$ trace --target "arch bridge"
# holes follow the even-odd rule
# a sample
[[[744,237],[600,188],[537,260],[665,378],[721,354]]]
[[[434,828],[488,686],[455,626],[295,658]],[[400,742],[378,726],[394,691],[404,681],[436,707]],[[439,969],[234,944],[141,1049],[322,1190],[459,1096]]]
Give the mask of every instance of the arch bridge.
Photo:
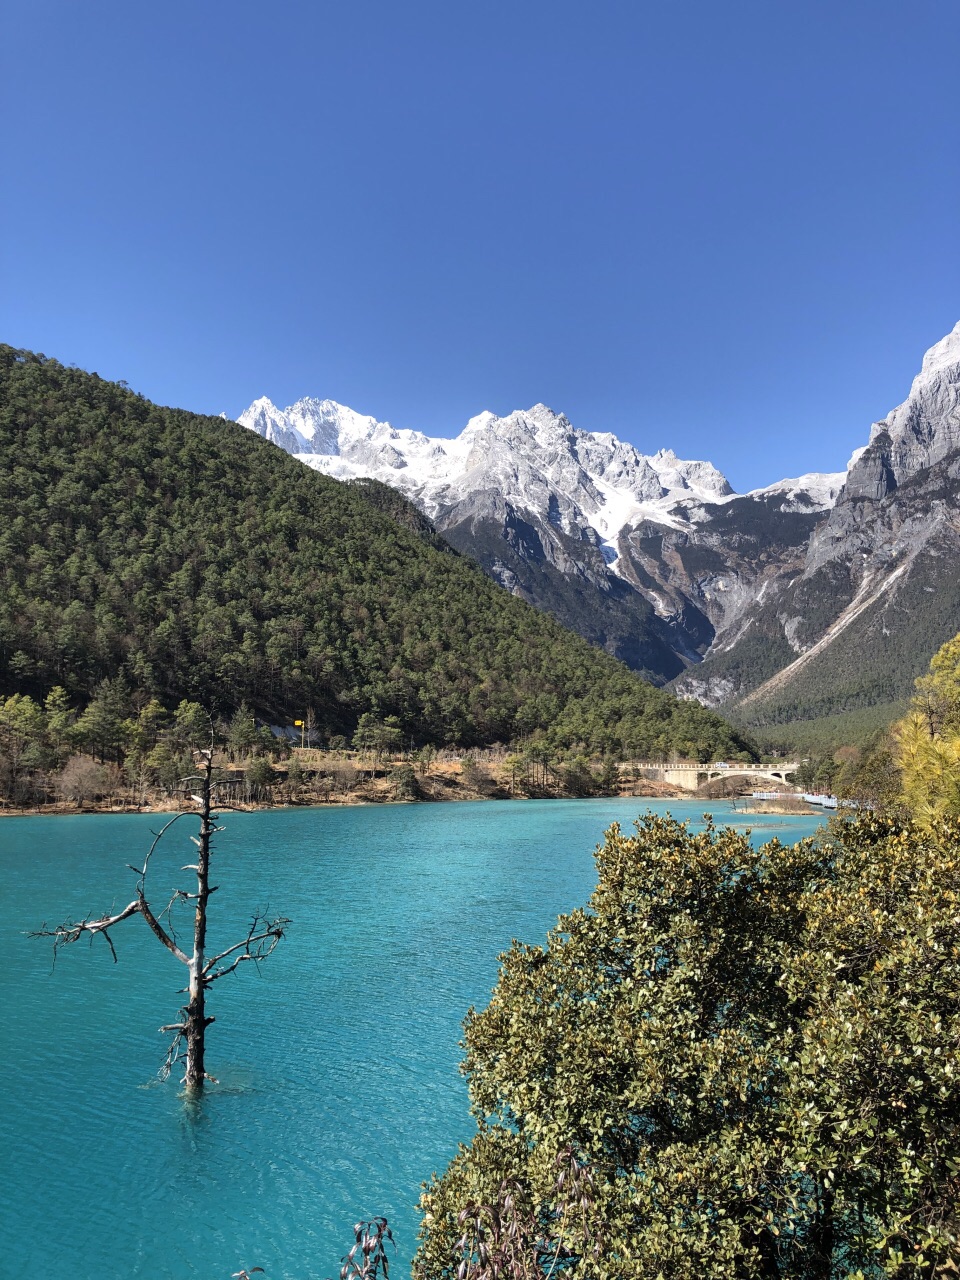
[[[695,793],[702,784],[717,778],[744,779],[745,783],[767,780],[787,785],[786,778],[800,767],[800,761],[779,761],[772,764],[760,765],[718,762],[711,764],[703,764],[695,762],[675,762],[671,763],[637,762],[636,767],[646,776]]]

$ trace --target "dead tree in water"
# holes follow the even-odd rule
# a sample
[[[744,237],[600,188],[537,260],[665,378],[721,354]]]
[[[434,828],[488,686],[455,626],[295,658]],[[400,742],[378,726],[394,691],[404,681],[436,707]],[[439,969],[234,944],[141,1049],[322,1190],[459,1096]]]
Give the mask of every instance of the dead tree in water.
[[[44,925],[30,936],[54,938],[54,951],[87,935],[92,939],[99,935],[105,940],[116,963],[117,957],[110,930],[126,918],[140,914],[156,937],[188,970],[187,1000],[175,1022],[160,1029],[174,1035],[160,1076],[165,1079],[176,1062],[185,1061],[184,1083],[188,1092],[198,1093],[210,1077],[205,1070],[205,1032],[214,1019],[205,1014],[205,992],[214,982],[237,969],[243,962],[264,960],[277,945],[290,921],[284,917],[269,918],[266,913],[256,910],[244,939],[209,958],[206,952],[207,911],[209,899],[218,886],[210,884],[211,836],[222,829],[213,810],[214,792],[212,749],[197,752],[201,773],[184,781],[199,784],[199,794],[190,793],[197,809],[177,814],[158,832],[141,868],[130,867],[138,876],[135,899],[120,912],[95,919],[68,921],[51,929]],[[165,832],[178,820],[191,812],[200,818],[199,837],[191,837],[198,849],[197,862],[180,869],[197,872],[197,892],[176,889],[165,909],[155,913],[147,901],[145,884],[151,858]],[[176,903],[195,903],[193,950],[189,955],[180,947],[170,917]]]

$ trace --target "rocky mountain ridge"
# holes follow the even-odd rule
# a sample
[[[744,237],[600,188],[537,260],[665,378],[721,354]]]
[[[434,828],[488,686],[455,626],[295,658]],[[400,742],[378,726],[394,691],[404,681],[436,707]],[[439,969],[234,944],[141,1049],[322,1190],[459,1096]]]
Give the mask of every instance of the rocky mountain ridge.
[[[407,429],[400,430],[331,401],[305,398],[283,410],[261,397],[237,420],[322,472],[341,478],[373,477],[401,489],[434,520],[475,493],[497,491],[505,504],[545,517],[570,534],[588,522],[603,539],[611,541],[625,524],[647,515],[664,517],[679,501],[710,501],[733,493],[728,481],[710,462],[683,461],[666,449],[648,457],[609,433],[591,433],[575,429],[566,417],[541,404],[501,417],[487,411],[471,419],[457,438],[437,438]]]
[[[479,414],[452,440],[397,429],[328,400],[303,399],[283,410],[261,398],[238,420],[316,469],[343,479],[373,476],[409,496],[453,545],[475,557],[492,577],[659,683],[675,678],[682,692],[714,705],[740,701],[754,713],[787,719],[815,703],[850,705],[892,697],[928,660],[944,627],[960,627],[949,570],[957,506],[954,477],[960,441],[960,325],[928,351],[905,401],[874,427],[843,473],[811,474],[738,495],[712,463],[679,459],[667,449],[648,456],[609,433],[582,431],[543,404],[507,415]],[[817,674],[851,643],[890,654],[889,636],[896,636],[898,677],[857,682],[865,663],[844,659],[854,682],[835,674],[820,688]]]
[[[340,479],[371,477],[397,488],[420,507],[454,546],[474,556],[501,585],[541,607],[660,684],[700,660],[735,602],[754,585],[755,572],[743,572],[739,550],[730,555],[707,527],[727,504],[762,509],[767,525],[782,515],[786,531],[763,540],[778,545],[809,533],[810,518],[829,508],[843,476],[817,474],[781,482],[747,495],[736,495],[726,479],[710,462],[683,460],[667,449],[648,456],[609,433],[586,433],[543,404],[502,417],[486,412],[473,418],[456,438],[446,439],[394,427],[331,401],[305,398],[283,410],[262,397],[237,420],[294,455],[308,466]],[[665,540],[653,564],[647,540],[651,535]],[[769,554],[763,553],[759,573],[765,576]],[[705,554],[710,563],[706,576],[699,570]],[[731,523],[725,510],[718,523],[726,529]]]
[[[906,400],[871,429],[868,445],[855,453],[836,502],[815,526],[795,570],[781,579],[775,592],[746,604],[734,629],[721,636],[699,670],[687,672],[678,683],[683,691],[713,705],[738,700],[748,721],[759,725],[890,702],[905,697],[934,651],[960,628],[960,324],[927,352]]]

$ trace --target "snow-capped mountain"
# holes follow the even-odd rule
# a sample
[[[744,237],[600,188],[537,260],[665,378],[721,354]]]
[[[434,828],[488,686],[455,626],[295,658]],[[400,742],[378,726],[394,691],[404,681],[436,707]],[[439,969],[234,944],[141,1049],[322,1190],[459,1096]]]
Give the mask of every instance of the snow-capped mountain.
[[[305,398],[282,410],[263,397],[240,415],[238,421],[292,453],[309,466],[339,478],[373,477],[400,489],[434,519],[477,492],[498,492],[503,502],[546,518],[568,531],[588,524],[604,542],[612,542],[623,527],[645,517],[661,517],[682,501],[710,502],[733,493],[727,481],[709,462],[683,461],[666,449],[648,457],[609,433],[590,433],[575,429],[565,417],[540,404],[501,418],[488,411],[472,418],[456,438],[433,438],[411,430],[399,430],[331,401]]]
[[[488,411],[473,417],[456,437],[441,438],[394,427],[329,400],[305,398],[282,410],[263,397],[240,415],[239,421],[316,469],[339,479],[373,478],[398,489],[419,506],[454,545],[472,555],[505,587],[556,614],[562,621],[661,682],[699,659],[734,605],[751,591],[757,574],[721,551],[722,570],[703,576],[685,566],[691,547],[713,542],[708,529],[728,503],[762,506],[767,524],[800,513],[805,537],[811,521],[831,505],[843,479],[838,475],[813,475],[780,482],[751,495],[735,496],[726,478],[709,462],[682,460],[666,448],[648,456],[610,433],[579,431],[566,417],[541,404],[500,417]],[[652,529],[671,545],[651,557],[646,541]],[[763,571],[777,535],[768,536]],[[790,520],[790,547],[796,539],[796,519]]]
[[[928,351],[906,400],[872,428],[867,446],[855,451],[845,472],[809,474],[738,495],[711,462],[682,460],[666,449],[647,455],[609,433],[583,431],[543,404],[503,416],[482,412],[450,439],[399,429],[329,400],[303,399],[283,410],[261,398],[238,421],[294,454],[309,466],[341,479],[373,478],[400,490],[418,506],[453,545],[474,557],[495,579],[658,682],[677,677],[681,690],[712,703],[777,694],[790,700],[797,676],[806,691],[795,702],[856,705],[890,696],[895,683],[883,675],[884,662],[899,672],[897,690],[924,666],[937,645],[960,628],[960,325]],[[877,654],[886,654],[875,678],[864,675]]]

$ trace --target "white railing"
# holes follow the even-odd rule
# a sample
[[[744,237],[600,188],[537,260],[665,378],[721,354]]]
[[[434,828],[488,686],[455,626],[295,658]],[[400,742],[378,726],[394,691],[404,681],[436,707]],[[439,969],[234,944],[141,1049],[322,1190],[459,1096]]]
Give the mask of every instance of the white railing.
[[[656,762],[632,762],[633,766],[639,769],[648,769],[662,771],[691,771],[700,772],[711,771],[737,773],[777,774],[795,772],[800,766],[800,762],[789,762],[770,764],[746,764],[714,763],[702,764],[685,761],[676,763]]]

